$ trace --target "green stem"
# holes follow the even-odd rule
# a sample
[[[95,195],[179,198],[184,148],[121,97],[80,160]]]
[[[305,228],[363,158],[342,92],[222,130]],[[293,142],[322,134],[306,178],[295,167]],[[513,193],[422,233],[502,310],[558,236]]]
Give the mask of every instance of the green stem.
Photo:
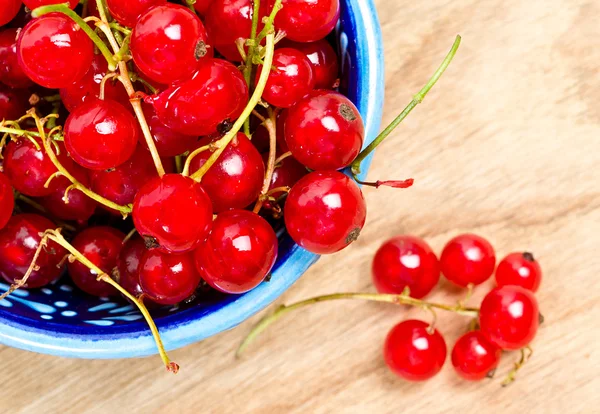
[[[400,124],[417,105],[421,103],[427,94],[436,83],[448,67],[455,55],[459,47],[462,38],[458,35],[450,51],[440,66],[424,87],[413,98],[407,107],[393,120],[391,124],[382,131],[377,138],[360,153],[351,165],[351,170],[354,175],[358,175],[361,171],[360,166],[362,162],[383,140],[389,136],[392,131]]]
[[[260,0],[254,0],[254,4],[252,20],[251,33],[249,41],[248,52],[246,56],[244,71],[244,77],[249,88],[251,91],[252,83],[252,75],[254,66],[253,63],[254,56],[256,49],[256,40],[260,15]],[[248,117],[244,124],[244,133],[250,138],[250,120]]]
[[[26,136],[41,137],[40,132],[22,130],[13,128],[11,128],[0,126],[0,133],[7,133],[12,135],[21,136]]]
[[[99,49],[107,61],[109,70],[112,71],[116,70],[117,63],[109,49],[91,27],[76,13],[67,6],[67,4],[58,4],[54,5],[51,5],[39,7],[32,11],[32,17],[38,17],[51,12],[59,12],[64,14],[71,18],[89,37]]]
[[[453,306],[435,303],[431,303],[410,297],[406,294],[395,295],[390,294],[350,293],[336,293],[338,294],[323,295],[298,302],[291,305],[283,305],[279,307],[271,314],[262,319],[250,332],[240,345],[235,355],[240,356],[249,345],[264,331],[272,324],[283,317],[286,314],[295,310],[320,302],[339,300],[356,299],[361,300],[390,303],[398,305],[408,305],[421,307],[425,309],[440,309],[467,316],[478,316],[479,309],[465,307],[460,304]]]
[[[273,24],[276,16],[279,11],[282,7],[282,0],[276,0],[274,4],[270,14],[265,23],[264,27],[257,37],[256,44],[260,44],[260,43],[267,35],[273,31]]]
[[[125,36],[129,36],[132,34],[132,30],[126,28],[115,22],[108,23],[110,28],[120,32],[124,34]]]
[[[129,53],[129,48],[131,37],[130,35],[127,35],[124,39],[118,52],[114,55],[116,62],[118,62],[123,61],[125,56]]]
[[[186,4],[190,10],[196,14],[196,11],[194,5],[196,2],[196,0],[185,0]]]
[[[266,86],[267,80],[272,66],[274,50],[274,34],[270,33],[267,37],[266,49],[267,51],[264,61],[263,69],[255,90],[246,107],[229,132],[225,136],[215,143],[216,149],[208,160],[204,163],[200,169],[190,177],[198,182],[208,170],[216,161],[231,141],[237,134],[260,100],[263,92]]]

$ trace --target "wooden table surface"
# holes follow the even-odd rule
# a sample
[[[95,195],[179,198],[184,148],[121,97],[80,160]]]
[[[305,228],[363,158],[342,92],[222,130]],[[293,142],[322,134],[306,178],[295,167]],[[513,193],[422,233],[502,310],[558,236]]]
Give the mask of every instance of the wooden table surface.
[[[416,178],[415,186],[408,190],[366,189],[370,215],[363,236],[350,249],[323,259],[280,299],[287,303],[319,294],[343,291],[371,291],[370,259],[383,239],[403,233],[424,236],[438,252],[449,238],[460,232],[476,232],[492,240],[499,256],[523,248],[535,252],[546,275],[538,297],[546,322],[533,343],[534,355],[511,387],[501,388],[499,383],[518,355],[506,354],[494,380],[470,384],[457,378],[448,361],[442,372],[428,383],[411,384],[395,378],[382,362],[382,340],[393,325],[406,317],[430,317],[421,311],[380,304],[345,302],[320,304],[288,318],[258,340],[241,361],[234,360],[234,350],[258,316],[234,330],[170,354],[183,367],[177,377],[164,373],[157,357],[138,360],[103,361],[68,360],[0,347],[0,412],[71,413],[93,412],[296,413],[356,412],[361,413],[531,413],[599,413],[600,325],[600,116],[600,2],[591,0],[436,0],[430,1],[378,0],[385,42],[387,95],[384,122],[389,122],[422,86],[444,56],[458,32],[464,41],[454,62],[434,90],[376,155],[370,178]],[[438,327],[451,345],[467,322],[459,316],[439,315]],[[430,297],[437,301],[456,301],[461,293],[444,284]],[[477,289],[471,303],[476,305],[491,284]]]

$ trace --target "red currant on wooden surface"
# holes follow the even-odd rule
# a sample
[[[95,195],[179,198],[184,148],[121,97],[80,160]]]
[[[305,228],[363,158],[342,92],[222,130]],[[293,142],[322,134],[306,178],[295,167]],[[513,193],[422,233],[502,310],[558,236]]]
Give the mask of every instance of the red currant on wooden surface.
[[[124,26],[134,28],[139,18],[139,16],[154,6],[166,4],[166,0],[129,0],[125,1],[121,0],[106,0],[106,5],[112,17],[119,23]]]
[[[185,135],[177,132],[163,124],[152,106],[147,104],[143,104],[142,108],[157,149],[160,155],[164,157],[173,157],[184,153],[194,148],[198,141],[198,137],[194,135]],[[139,142],[147,148],[147,144],[144,137],[141,133],[139,137]]]
[[[4,25],[10,22],[14,18],[16,17],[22,5],[21,0],[3,0],[0,4],[0,26]]]
[[[233,121],[239,117],[248,101],[248,87],[240,71],[231,63],[221,59],[206,58],[202,61],[192,78],[172,86],[155,97],[148,99],[149,103],[153,104],[159,119],[167,126],[182,134],[200,136],[209,135],[217,132],[217,127],[225,121],[229,122]]]
[[[17,43],[17,54],[20,66],[30,79],[42,86],[49,88],[64,88],[81,79],[89,69],[93,58],[93,44],[85,32],[78,27],[70,18],[60,13],[50,13],[30,21],[20,33]]]
[[[291,41],[287,39],[283,39],[278,45],[280,47],[288,47],[296,49],[303,53],[310,61],[313,69],[315,80],[315,89],[332,89],[338,79],[339,69],[339,61],[336,52],[328,41],[324,39],[315,42],[303,43]]]
[[[299,42],[312,42],[322,39],[326,36],[333,30],[339,19],[340,13],[340,5],[339,0],[282,0],[282,8],[275,18],[275,27],[279,30],[284,31],[288,39]],[[270,6],[274,4],[275,0],[270,0]]]
[[[489,341],[481,331],[471,331],[460,337],[455,344],[452,350],[451,357],[453,366],[458,375],[467,380],[476,381],[483,379],[492,375],[499,363],[502,352],[501,348]]]
[[[132,32],[130,49],[135,63],[142,73],[154,81],[167,84],[186,79],[192,76],[201,59],[212,57],[213,52],[208,43],[208,35],[200,19],[191,11],[184,6],[168,3],[150,9],[140,17]]]
[[[139,234],[145,238],[147,247],[160,247],[163,251],[173,253],[184,253],[192,250],[207,238],[212,226],[212,216],[213,208],[209,197],[201,185],[190,178],[177,174],[167,174],[162,177],[158,177],[151,180],[139,190],[135,198],[133,206],[133,217],[135,226]]]
[[[73,247],[104,272],[110,276],[117,263],[117,259],[122,248],[125,235],[119,231],[111,227],[92,227],[83,231],[76,236],[72,243]],[[105,282],[97,280],[98,275],[80,262],[76,261],[68,263],[67,267],[70,275],[75,285],[85,292],[89,294],[102,297],[117,295],[118,291],[113,287]]]
[[[54,224],[45,217],[35,214],[19,214],[12,217],[4,228],[0,232],[0,275],[9,283],[13,283],[24,276],[31,263],[42,238],[40,234],[47,230],[56,228]],[[49,242],[46,248],[42,249],[36,263],[37,269],[32,272],[24,287],[35,288],[44,286],[57,279],[61,274],[64,268],[61,264],[63,258],[67,253],[65,249],[53,242]]]
[[[118,272],[114,275],[115,280],[126,290],[135,297],[139,297],[143,292],[140,283],[140,267],[142,258],[147,250],[144,241],[139,237],[134,237],[126,242],[123,246],[117,260],[117,268]]]
[[[23,88],[32,86],[33,83],[22,70],[18,62],[16,47],[16,41],[18,33],[18,29],[10,28],[0,31],[0,82],[14,88]]]
[[[373,282],[380,293],[397,294],[402,294],[405,288],[410,288],[410,296],[417,298],[424,298],[438,283],[440,276],[439,262],[435,254],[424,240],[413,236],[403,235],[391,239],[384,243],[378,250],[373,260],[372,267]]]
[[[285,203],[284,217],[287,230],[292,239],[302,247],[311,252],[319,254],[334,253],[344,248],[357,239],[366,220],[367,206],[361,191],[354,181],[342,173],[335,171],[312,172],[297,182],[291,190]]]
[[[289,149],[297,160],[312,170],[337,170],[346,167],[356,158],[360,151],[364,140],[364,127],[362,119],[357,109],[349,99],[337,92],[319,90],[314,92],[289,109],[285,123],[285,138]]]
[[[199,284],[201,279],[194,265],[194,256],[190,253],[177,255],[164,253],[155,249],[146,252],[143,256],[140,265],[139,272],[140,284],[143,291],[148,297],[159,304],[168,305],[174,305],[188,298],[192,295]]]
[[[398,324],[389,332],[384,345],[384,354],[385,362],[393,373],[404,379],[411,381],[423,381],[431,378],[439,372],[444,364],[447,352],[445,341],[441,334],[435,329],[432,334],[428,332],[428,324],[419,320],[407,320]]]
[[[519,286],[504,286],[493,290],[485,296],[481,304],[479,320],[482,331],[491,342],[506,350],[518,350],[528,345],[536,335],[540,316],[537,302],[532,292]]]
[[[244,208],[257,199],[260,194],[265,174],[265,167],[261,155],[246,136],[242,133],[238,133],[235,139],[229,144],[215,163],[202,178],[202,186],[209,196],[212,202],[214,212],[219,212],[235,208]],[[190,165],[190,172],[195,172],[203,166],[212,154],[209,150],[200,153],[193,159]],[[203,146],[210,143],[210,139],[202,139],[198,146]]]
[[[139,128],[137,122],[128,110],[116,101],[101,100],[97,99],[79,106],[67,119],[65,126],[65,145],[74,161],[86,168],[94,170],[104,170],[118,166],[128,160],[133,154],[137,146]]]
[[[520,286],[533,292],[537,291],[541,283],[542,275],[542,271],[538,262],[530,252],[518,252],[507,255],[498,265],[495,276],[498,287],[509,285],[513,285]]]
[[[20,118],[24,114],[28,107],[28,101],[29,93],[25,90],[12,89],[4,85],[0,84],[0,120],[12,120]]]
[[[277,238],[273,229],[263,218],[252,212],[244,210],[231,210],[219,214],[213,224],[212,232],[206,241],[195,251],[195,259],[197,268],[201,276],[209,285],[222,292],[233,294],[241,294],[253,289],[264,280],[276,261],[278,244]]]
[[[0,172],[0,230],[6,225],[10,218],[13,212],[14,204],[13,189],[9,180],[7,176]]]
[[[108,65],[103,55],[99,54],[94,56],[90,68],[83,77],[69,86],[60,89],[60,93],[61,101],[69,112],[73,112],[81,105],[98,99],[100,94],[100,88],[102,80],[108,72]],[[105,81],[104,90],[104,98],[107,100],[113,100],[118,102],[128,109],[130,108],[129,97],[123,85],[117,79]]]
[[[462,287],[466,287],[470,284],[477,285],[482,283],[488,279],[494,271],[496,258],[494,250],[491,244],[485,239],[479,236],[472,234],[464,234],[451,239],[444,248],[440,257],[440,262],[441,270],[445,277],[455,284]]]
[[[268,78],[266,86],[262,96],[265,101],[274,106],[286,108],[290,107],[300,100],[313,90],[315,83],[313,71],[311,64],[307,57],[299,51],[291,48],[283,48],[275,51],[273,61],[273,66]],[[262,71],[262,67],[257,72],[256,79],[257,83]]]
[[[31,10],[33,10],[39,7],[48,5],[68,3],[69,8],[74,9],[78,4],[80,0],[22,0],[23,4]],[[96,1],[94,0],[90,0],[91,2]]]

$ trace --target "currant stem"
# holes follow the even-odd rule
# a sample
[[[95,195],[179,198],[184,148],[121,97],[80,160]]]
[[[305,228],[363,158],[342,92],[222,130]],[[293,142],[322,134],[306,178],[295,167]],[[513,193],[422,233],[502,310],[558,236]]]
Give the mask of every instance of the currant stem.
[[[253,60],[256,49],[256,40],[260,15],[260,0],[253,0],[253,11],[251,33],[248,43],[248,52],[245,59],[244,76],[249,89],[252,87],[252,75],[254,67],[253,64]],[[248,118],[244,124],[244,131],[246,136],[250,137],[250,123]],[[243,53],[243,46],[242,51]]]
[[[520,349],[520,359],[515,363],[513,368],[507,375],[507,376],[502,383],[502,388],[507,386],[516,380],[516,374],[531,357],[533,353],[532,347],[528,346],[526,348]],[[528,355],[525,354],[525,350],[529,351]]]
[[[398,305],[407,305],[420,307],[424,309],[439,309],[452,312],[466,316],[478,316],[479,310],[476,308],[465,307],[458,305],[453,306],[435,303],[431,303],[410,297],[405,293],[398,295],[391,294],[361,293],[339,293],[327,295],[319,296],[308,299],[289,305],[280,305],[272,314],[268,315],[256,324],[240,345],[235,355],[239,357],[250,344],[265,330],[272,324],[289,312],[320,302],[339,300],[355,299],[368,301],[392,303]]]
[[[190,153],[186,159],[185,163],[182,170],[181,174],[185,176],[189,176],[189,172],[191,164],[191,161],[199,154],[211,148],[210,144],[201,147],[197,149]]]
[[[220,156],[227,146],[240,130],[246,120],[250,115],[260,100],[263,92],[266,86],[267,80],[272,66],[274,50],[274,34],[270,33],[267,37],[266,47],[267,51],[264,61],[263,71],[262,72],[253,94],[244,110],[231,129],[226,135],[215,143],[216,150],[202,167],[190,177],[198,182]]]
[[[269,117],[263,124],[269,133],[269,139],[270,145],[269,154],[265,176],[261,193],[253,209],[254,213],[259,213],[268,194],[276,164],[276,115],[270,108],[268,109]]]
[[[48,237],[44,235],[40,241],[38,246],[35,252],[32,260],[24,276],[20,279],[15,279],[13,284],[10,285],[9,289],[0,296],[0,301],[7,297],[13,292],[22,287],[26,284],[28,279],[33,272],[37,270],[37,265],[36,263],[42,251],[47,245]]]
[[[56,5],[41,6],[32,11],[32,17],[36,18],[45,14],[53,12],[59,12],[64,14],[71,18],[89,37],[107,60],[108,66],[110,71],[115,71],[117,64],[112,54],[108,48],[92,28],[76,13],[65,4],[54,4]]]
[[[352,173],[355,175],[360,174],[361,171],[360,166],[363,160],[386,138],[392,133],[395,129],[408,115],[417,105],[421,103],[427,94],[436,83],[448,67],[455,55],[459,47],[461,40],[461,36],[457,34],[454,44],[444,60],[437,70],[427,83],[413,98],[407,107],[398,115],[395,120],[381,132],[378,137],[361,152],[353,162],[351,166]]]

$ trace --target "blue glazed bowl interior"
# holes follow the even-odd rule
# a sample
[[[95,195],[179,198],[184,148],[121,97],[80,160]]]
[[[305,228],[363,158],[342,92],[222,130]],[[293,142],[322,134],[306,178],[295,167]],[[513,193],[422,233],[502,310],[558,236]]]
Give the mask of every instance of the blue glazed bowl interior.
[[[119,299],[96,298],[80,291],[71,284],[67,276],[45,288],[33,290],[19,290],[0,302],[0,343],[26,350],[62,356],[85,358],[119,358],[144,356],[156,353],[156,348],[149,330],[142,317],[131,304]],[[298,247],[285,233],[281,233],[278,260],[273,270],[271,281],[263,283],[253,291],[240,296],[228,296],[211,293],[178,309],[166,308],[155,310],[153,314],[167,349],[179,348],[234,327],[275,300],[287,289],[319,258]],[[366,137],[365,146],[376,137],[379,129],[384,90],[383,59],[380,27],[372,0],[342,0],[342,15],[336,33],[340,54],[342,70],[341,90],[357,105],[365,121]],[[363,165],[363,174],[367,169],[370,158]],[[0,288],[3,292],[8,286],[0,282]]]

